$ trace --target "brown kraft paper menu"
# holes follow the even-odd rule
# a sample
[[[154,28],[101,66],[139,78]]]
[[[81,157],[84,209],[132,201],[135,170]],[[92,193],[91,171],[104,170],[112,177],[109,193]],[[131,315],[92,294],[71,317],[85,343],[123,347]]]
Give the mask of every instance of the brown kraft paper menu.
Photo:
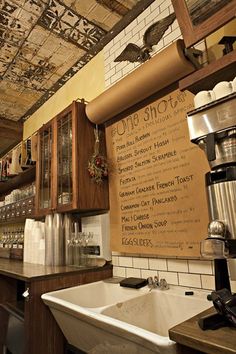
[[[193,109],[193,97],[191,93],[176,90],[106,128],[108,158],[112,166],[112,170],[109,176],[111,227],[111,247],[113,251],[128,253],[150,254],[164,256],[200,257],[200,241],[206,237],[208,220],[209,220],[204,181],[205,173],[209,171],[209,167],[206,157],[199,147],[190,142],[186,117],[186,113]]]

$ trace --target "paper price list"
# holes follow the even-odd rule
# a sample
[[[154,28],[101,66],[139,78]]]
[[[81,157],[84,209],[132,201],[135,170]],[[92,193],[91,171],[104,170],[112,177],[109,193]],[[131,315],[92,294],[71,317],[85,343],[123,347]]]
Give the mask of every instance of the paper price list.
[[[195,155],[198,155],[198,148],[189,142],[186,118],[186,112],[192,109],[192,101],[188,99],[187,94],[176,91],[162,99],[149,105],[126,118],[109,127],[108,134],[111,145],[109,149],[114,166],[114,170],[112,174],[110,184],[113,197],[111,197],[111,205],[116,205],[115,213],[112,217],[113,222],[120,235],[119,241],[122,246],[149,248],[153,253],[153,249],[159,249],[162,253],[166,248],[183,250],[185,248],[191,249],[199,242],[189,240],[188,233],[189,228],[200,224],[201,220],[196,209],[196,203],[192,199],[192,194],[196,184],[203,183],[202,169],[194,168]]]

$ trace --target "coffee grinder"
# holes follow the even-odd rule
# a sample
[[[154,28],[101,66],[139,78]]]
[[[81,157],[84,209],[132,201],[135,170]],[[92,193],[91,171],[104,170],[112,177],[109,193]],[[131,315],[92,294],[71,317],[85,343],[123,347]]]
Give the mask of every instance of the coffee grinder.
[[[216,291],[225,288],[230,291],[230,285],[228,272],[227,259],[229,266],[232,280],[236,280],[236,250],[236,93],[217,100],[188,113],[187,118],[190,136],[190,140],[204,150],[211,169],[205,176],[206,188],[210,220],[208,227],[208,235],[206,239],[201,242],[201,255],[205,258],[214,259],[215,271],[215,283]]]

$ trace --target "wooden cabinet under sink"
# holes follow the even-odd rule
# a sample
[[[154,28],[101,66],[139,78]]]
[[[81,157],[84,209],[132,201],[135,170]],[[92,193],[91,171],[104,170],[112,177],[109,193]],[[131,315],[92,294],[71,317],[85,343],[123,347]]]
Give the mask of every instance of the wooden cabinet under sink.
[[[28,354],[64,354],[66,341],[51,312],[41,299],[43,293],[97,281],[108,278],[112,276],[112,265],[107,265],[103,267],[83,268],[69,267],[65,266],[55,267],[44,266],[16,261],[12,261],[0,259],[0,354],[4,354],[9,342],[17,343],[17,334],[21,333],[22,338],[20,338],[24,348],[23,353],[19,346],[17,353]],[[14,322],[20,317],[23,329],[20,331]],[[13,327],[9,327],[9,314],[13,319]],[[15,333],[11,332],[15,328]]]

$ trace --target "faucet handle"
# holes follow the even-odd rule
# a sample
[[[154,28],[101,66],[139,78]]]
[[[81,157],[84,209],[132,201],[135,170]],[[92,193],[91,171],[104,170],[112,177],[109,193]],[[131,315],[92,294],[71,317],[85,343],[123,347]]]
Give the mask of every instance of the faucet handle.
[[[159,277],[158,276],[154,276],[154,283],[157,287],[159,284]]]
[[[169,286],[166,280],[167,279],[160,279],[159,286],[161,290],[168,290],[169,288]]]
[[[147,278],[148,285],[149,287],[153,286],[154,281],[152,277],[151,276]]]

